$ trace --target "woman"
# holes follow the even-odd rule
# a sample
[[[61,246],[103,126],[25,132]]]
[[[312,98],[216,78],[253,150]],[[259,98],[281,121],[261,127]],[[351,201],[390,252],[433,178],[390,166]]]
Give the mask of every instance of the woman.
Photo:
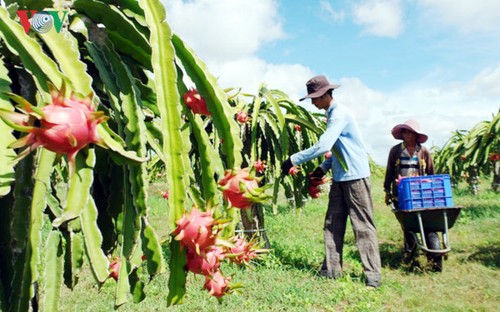
[[[401,177],[433,175],[435,174],[433,161],[430,153],[428,149],[422,145],[428,138],[428,136],[420,132],[419,122],[413,120],[409,120],[404,123],[396,125],[391,131],[394,138],[400,140],[404,140],[391,148],[388,159],[384,184],[384,189],[386,194],[385,201],[387,205],[393,204],[396,208],[398,207],[397,184]],[[415,239],[411,233],[405,231],[405,255],[407,259],[412,257],[412,254],[415,249]],[[432,237],[434,242],[437,234],[430,232],[426,234],[428,243]]]

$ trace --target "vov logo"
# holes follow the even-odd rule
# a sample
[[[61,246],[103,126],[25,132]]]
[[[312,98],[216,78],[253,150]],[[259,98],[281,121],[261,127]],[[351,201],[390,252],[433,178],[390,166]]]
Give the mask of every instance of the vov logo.
[[[41,34],[47,33],[53,28],[59,33],[61,29],[63,22],[67,15],[68,11],[45,10],[39,12],[35,10],[18,10],[17,14],[27,35],[31,27],[37,32]],[[60,13],[62,13],[62,18],[60,17]],[[30,16],[27,15],[29,11]]]

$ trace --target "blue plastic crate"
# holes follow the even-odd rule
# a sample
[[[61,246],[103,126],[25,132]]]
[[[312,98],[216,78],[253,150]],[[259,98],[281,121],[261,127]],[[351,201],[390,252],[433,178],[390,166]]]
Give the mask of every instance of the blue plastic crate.
[[[398,185],[398,190],[399,210],[411,210],[417,208],[449,207],[453,207],[453,203],[450,178],[446,173],[441,175],[435,175],[416,177],[405,177],[401,179]]]

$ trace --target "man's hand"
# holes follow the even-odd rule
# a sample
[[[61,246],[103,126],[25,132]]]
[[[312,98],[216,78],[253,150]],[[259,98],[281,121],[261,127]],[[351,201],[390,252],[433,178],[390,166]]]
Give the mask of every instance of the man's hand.
[[[317,167],[310,175],[311,178],[316,178],[321,179],[325,174],[325,173],[322,169],[321,167]]]
[[[288,158],[282,163],[281,168],[282,174],[287,175],[289,174],[289,171],[292,166],[293,168],[293,165],[290,158]]]
[[[392,195],[388,192],[385,195],[385,202],[387,205],[391,205],[389,204],[393,203]]]

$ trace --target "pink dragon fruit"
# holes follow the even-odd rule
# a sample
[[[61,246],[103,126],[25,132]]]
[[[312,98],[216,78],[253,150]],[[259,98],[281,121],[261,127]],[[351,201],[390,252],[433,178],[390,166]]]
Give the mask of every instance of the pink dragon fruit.
[[[237,117],[237,121],[241,123],[242,124],[246,123],[249,119],[249,117],[247,113],[242,111],[238,111],[240,112],[237,112],[236,117]]]
[[[273,185],[269,184],[260,189],[258,185],[262,178],[255,177],[255,168],[249,169],[248,167],[237,171],[231,170],[226,170],[224,177],[219,182],[219,187],[223,192],[223,196],[229,203],[233,207],[244,209],[250,208],[253,203],[266,201],[270,196],[264,193],[264,190]]]
[[[18,131],[29,132],[29,134],[21,138],[10,146],[14,148],[29,146],[18,155],[19,159],[25,156],[30,152],[38,147],[42,147],[59,154],[64,154],[68,156],[68,162],[70,165],[70,170],[74,169],[75,159],[78,152],[90,144],[95,143],[105,147],[105,145],[99,137],[96,128],[98,124],[108,119],[102,111],[96,111],[92,103],[92,94],[82,99],[78,99],[73,93],[69,99],[65,97],[66,89],[64,83],[59,91],[53,85],[49,84],[49,87],[53,102],[41,108],[34,106],[20,96],[9,93],[10,98],[19,104],[20,109],[30,114],[31,118],[26,115],[13,112],[0,111],[0,117],[8,124]],[[33,118],[37,118],[36,122]]]
[[[169,199],[169,192],[167,189],[166,191],[162,193],[163,198],[167,200]]]
[[[289,172],[288,173],[293,176],[297,176],[296,175],[299,171],[299,170],[296,166],[292,166],[289,170]]]
[[[180,241],[183,246],[193,249],[198,254],[207,247],[215,244],[217,234],[214,230],[214,225],[216,224],[211,212],[201,212],[193,207],[190,212],[183,215],[183,217],[176,221],[177,227],[173,232],[174,239]]]
[[[191,110],[194,114],[199,114],[203,115],[210,116],[211,114],[208,110],[205,99],[200,95],[196,89],[189,89],[183,96],[184,101],[185,103]]]
[[[199,254],[196,253],[196,251],[189,248],[186,249],[187,262],[186,266],[188,270],[196,274],[208,275],[212,274],[219,269],[221,261],[225,258],[225,253],[223,248],[219,246],[213,245],[208,247]]]
[[[267,165],[265,165],[265,161],[258,160],[254,162],[254,165],[253,165],[256,171],[256,172],[260,173],[264,173],[265,169],[266,169]]]
[[[110,275],[109,276],[113,278],[116,282],[118,279],[120,267],[120,257],[117,257],[113,259],[109,266],[110,271]]]
[[[498,153],[494,152],[495,153],[490,153],[489,155],[489,159],[491,162],[495,162],[500,160],[500,155]]]
[[[316,199],[314,198],[319,198],[320,194],[320,191],[318,187],[314,186],[309,186],[308,191],[310,197]]]
[[[230,277],[224,277],[220,271],[219,269],[212,274],[208,276],[206,276],[206,280],[204,285],[204,289],[208,290],[210,294],[218,298],[220,298],[230,291],[229,283],[230,279]]]
[[[255,248],[255,244],[247,241],[240,237],[235,237],[231,240],[235,247],[230,247],[228,251],[229,251],[231,255],[230,260],[231,262],[239,264],[243,264],[247,265],[250,261],[250,260],[254,259],[258,257],[257,252]]]
[[[329,180],[330,179],[326,177],[318,178],[310,177],[309,180],[309,184],[308,191],[311,198],[318,198],[320,195],[321,191],[320,186],[328,182]]]

